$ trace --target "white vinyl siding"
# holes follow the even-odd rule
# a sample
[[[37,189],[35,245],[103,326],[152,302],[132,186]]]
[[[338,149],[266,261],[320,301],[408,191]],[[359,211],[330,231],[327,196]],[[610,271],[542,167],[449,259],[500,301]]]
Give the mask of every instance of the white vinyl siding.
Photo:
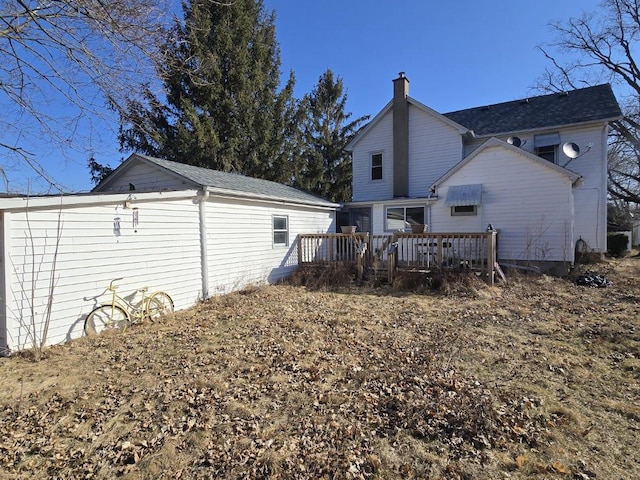
[[[574,239],[581,238],[586,241],[589,247],[598,251],[606,251],[606,194],[607,190],[606,135],[607,130],[601,123],[589,126],[561,129],[560,134],[558,158],[558,165],[582,176],[581,180],[574,190]],[[515,135],[521,138],[523,143],[520,148],[530,153],[535,154],[534,134],[517,132],[501,137],[504,142],[510,136]],[[572,161],[562,153],[561,146],[567,142],[576,143],[581,149],[582,154],[579,158]],[[487,138],[473,139],[465,145],[465,156],[469,155],[485,142]],[[587,144],[594,144],[590,150],[586,151]]]
[[[499,230],[499,258],[513,260],[552,261],[571,261],[573,257],[572,219],[573,203],[571,180],[562,174],[502,147],[489,147],[446,180],[438,189],[439,200],[431,209],[431,231],[477,232],[484,231],[490,223]],[[451,216],[450,208],[444,202],[449,187],[469,183],[483,183],[482,205],[478,206],[478,216]]]
[[[6,315],[0,315],[0,348],[6,345],[12,350],[31,347],[31,317],[36,319],[36,331],[40,332],[45,319],[52,272],[54,281],[51,317],[47,344],[56,344],[81,336],[86,315],[97,305],[110,300],[105,289],[112,279],[120,277],[118,293],[126,297],[139,287],[148,286],[150,291],[164,290],[173,298],[177,309],[189,308],[203,296],[199,197],[195,191],[177,192],[174,199],[164,199],[162,194],[140,194],[129,201],[132,208],[124,208],[128,194],[86,196],[83,203],[58,207],[49,199],[40,199],[30,206],[27,214],[23,207],[2,213]],[[297,234],[335,232],[334,209],[309,206],[291,206],[278,202],[217,198],[213,196],[206,201],[205,208],[209,294],[227,293],[252,283],[272,283],[286,277],[297,268]],[[273,216],[288,217],[289,246],[273,248]],[[60,231],[58,235],[58,216],[60,212]],[[120,229],[113,228],[117,218]],[[48,204],[40,208],[37,202]]]
[[[575,240],[582,238],[590,248],[602,252],[606,251],[606,232],[607,228],[606,217],[607,173],[607,147],[606,142],[607,132],[603,125],[592,127],[578,128],[562,131],[562,142],[573,142],[580,146],[582,152],[581,156],[567,164],[569,159],[560,152],[560,166],[566,165],[566,168],[582,176],[581,180],[574,190],[574,206],[575,210],[574,225],[574,234]],[[587,152],[585,146],[593,142],[592,148]]]
[[[184,190],[193,186],[184,179],[168,173],[159,171],[158,167],[142,162],[132,164],[121,176],[119,176],[113,179],[106,189],[106,191],[113,192],[125,193],[129,191],[133,193],[141,191],[171,191]],[[132,185],[136,190],[131,190]]]
[[[250,284],[260,284],[277,281],[291,274],[297,267],[298,258],[296,237],[299,233],[334,232],[335,228],[333,213],[326,210],[273,205],[266,203],[232,201],[220,198],[210,198],[206,205],[209,284],[210,294],[227,293]],[[290,241],[288,247],[272,248],[273,238],[272,216],[288,216]]]
[[[352,197],[353,201],[362,201],[388,199],[393,198],[393,164],[392,112],[388,111],[379,121],[355,147],[352,158],[353,178],[353,192]],[[383,159],[382,180],[371,180],[371,155],[378,153],[383,153]]]
[[[463,147],[461,134],[441,118],[414,106],[409,106],[409,197],[424,197],[428,195],[430,187],[435,181],[458,163],[462,158]]]
[[[127,296],[137,288],[147,286],[152,290],[165,290],[172,296],[177,308],[191,306],[197,299],[201,283],[199,277],[199,246],[197,205],[191,199],[167,202],[141,203],[136,204],[140,224],[134,227],[133,220],[134,210],[122,208],[121,204],[64,208],[60,214],[60,234],[58,235],[58,210],[30,210],[28,216],[24,212],[4,213],[10,220],[10,245],[4,245],[9,253],[11,273],[7,288],[7,313],[8,343],[14,348],[30,347],[29,336],[32,300],[38,331],[44,321],[50,290],[49,284],[52,273],[54,280],[52,311],[48,339],[50,344],[58,343],[81,335],[85,316],[102,301],[107,299],[105,288],[113,278],[121,277],[119,293]],[[114,234],[114,221],[120,217],[119,237]]]

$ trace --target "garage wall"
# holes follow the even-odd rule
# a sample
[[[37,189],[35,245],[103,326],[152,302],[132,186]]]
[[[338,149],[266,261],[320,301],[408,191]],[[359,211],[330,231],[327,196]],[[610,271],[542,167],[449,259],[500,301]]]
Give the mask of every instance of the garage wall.
[[[6,316],[7,344],[12,350],[31,346],[31,318],[35,318],[37,332],[41,332],[45,321],[49,299],[52,292],[51,315],[48,338],[51,344],[59,343],[81,335],[85,317],[97,304],[110,299],[105,290],[112,279],[121,277],[119,293],[126,295],[143,286],[168,292],[179,309],[191,306],[197,300],[200,286],[200,267],[199,230],[197,205],[190,199],[167,201],[133,203],[130,208],[124,208],[122,203],[59,209],[30,210],[5,214],[5,230],[8,226],[7,265],[9,281],[6,286]]]
[[[210,197],[206,204],[209,293],[213,295],[230,292],[251,284],[273,283],[291,274],[297,267],[298,258],[297,245],[297,236],[301,233],[323,233],[335,231],[335,214],[333,210],[298,207],[290,205]],[[273,245],[273,216],[287,216],[289,227],[288,246]]]
[[[0,320],[0,350],[15,350],[32,347],[33,331],[40,339],[50,309],[48,344],[55,344],[81,336],[86,315],[96,306],[111,300],[106,289],[112,279],[123,277],[117,283],[121,295],[127,297],[140,287],[148,286],[150,291],[164,290],[173,298],[177,310],[191,307],[203,296],[200,206],[203,197],[193,190],[168,194],[151,193],[134,195],[90,196],[81,204],[55,204],[55,199],[40,199],[26,208],[15,208],[2,213],[4,292]],[[324,233],[335,231],[335,213],[333,209],[265,201],[211,196],[204,204],[208,266],[209,295],[226,293],[248,285],[278,282],[298,268],[297,237],[300,233]],[[273,215],[284,216],[288,219],[288,246],[273,244]]]

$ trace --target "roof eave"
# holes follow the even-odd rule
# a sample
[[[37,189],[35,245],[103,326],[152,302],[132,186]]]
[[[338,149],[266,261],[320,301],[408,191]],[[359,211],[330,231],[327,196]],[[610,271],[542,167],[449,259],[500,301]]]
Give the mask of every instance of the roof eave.
[[[236,198],[258,200],[266,202],[273,202],[281,204],[303,205],[331,209],[339,208],[341,204],[321,200],[315,201],[311,199],[307,200],[276,196],[259,194],[208,186],[204,186],[203,190],[207,192],[211,195],[232,198]]]
[[[345,151],[352,152],[356,144],[371,130],[392,107],[392,101],[389,101],[372,120],[359,131],[354,137],[344,148]]]
[[[430,186],[432,190],[437,189],[441,184],[452,176],[463,167],[488,148],[497,147],[505,148],[530,160],[553,170],[568,177],[571,181],[573,185],[580,180],[581,176],[575,172],[542,159],[532,154],[492,136],[491,138],[484,143],[468,156],[455,165]]]

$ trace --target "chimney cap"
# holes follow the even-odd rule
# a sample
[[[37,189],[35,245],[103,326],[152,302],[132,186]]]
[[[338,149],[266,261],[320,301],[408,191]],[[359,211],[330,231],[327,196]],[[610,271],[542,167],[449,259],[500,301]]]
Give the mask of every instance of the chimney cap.
[[[399,77],[400,78],[405,78],[405,73],[406,72],[402,71],[398,73]]]

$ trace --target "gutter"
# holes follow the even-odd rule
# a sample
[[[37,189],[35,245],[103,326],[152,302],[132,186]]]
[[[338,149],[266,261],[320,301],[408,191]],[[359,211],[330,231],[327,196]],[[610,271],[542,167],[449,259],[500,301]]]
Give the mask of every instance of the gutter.
[[[129,201],[133,203],[173,200],[193,198],[193,194],[197,193],[195,189],[188,189],[177,191],[145,192],[129,192],[125,193],[121,192],[98,193],[64,194],[45,196],[27,196],[7,198],[0,199],[0,210],[7,211],[21,211],[27,209],[55,209],[77,207],[91,205],[110,204]]]
[[[303,200],[299,200],[268,195],[244,192],[236,190],[225,189],[223,188],[202,186],[209,194],[217,196],[252,200],[270,203],[275,203],[280,205],[295,206],[306,206],[315,207],[321,209],[327,209],[332,210],[338,208],[341,204],[325,201],[320,199],[316,202]]]

